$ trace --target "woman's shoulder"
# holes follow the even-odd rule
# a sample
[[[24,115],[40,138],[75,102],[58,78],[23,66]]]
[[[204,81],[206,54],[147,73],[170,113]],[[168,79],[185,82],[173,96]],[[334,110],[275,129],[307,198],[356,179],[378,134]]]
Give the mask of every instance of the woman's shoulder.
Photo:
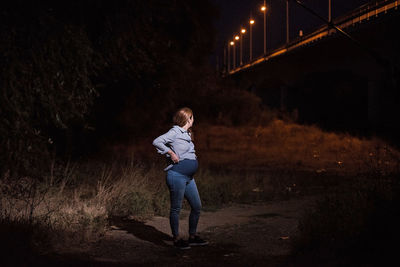
[[[182,133],[181,127],[180,127],[176,125],[175,125],[172,127],[164,134],[161,136],[168,136],[170,137],[175,136]]]
[[[175,125],[168,131],[172,131],[178,133],[182,133],[182,128],[177,125]]]
[[[166,133],[166,134],[171,135],[175,135],[180,133],[179,128],[178,128],[174,126],[170,128]]]

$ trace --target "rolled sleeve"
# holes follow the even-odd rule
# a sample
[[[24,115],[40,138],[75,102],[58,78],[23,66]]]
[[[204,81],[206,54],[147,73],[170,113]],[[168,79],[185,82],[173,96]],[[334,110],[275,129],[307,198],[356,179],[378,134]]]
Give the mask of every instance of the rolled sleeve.
[[[154,139],[152,144],[156,147],[158,153],[162,154],[166,154],[171,148],[167,145],[173,142],[177,134],[177,133],[174,129],[170,129],[168,132]]]

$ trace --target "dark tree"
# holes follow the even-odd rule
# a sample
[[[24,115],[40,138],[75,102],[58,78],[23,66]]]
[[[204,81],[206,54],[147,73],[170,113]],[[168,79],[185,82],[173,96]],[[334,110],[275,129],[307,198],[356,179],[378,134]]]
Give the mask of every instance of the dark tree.
[[[2,2],[0,17],[0,125],[1,175],[9,170],[34,175],[36,169],[42,170],[52,152],[64,155],[81,152],[82,144],[87,144],[88,137],[95,140],[116,139],[125,136],[136,136],[149,131],[149,122],[164,122],[166,114],[190,98],[192,92],[199,90],[202,70],[214,42],[213,18],[217,16],[215,9],[208,1],[193,0],[103,1],[93,0],[71,1],[17,1]]]

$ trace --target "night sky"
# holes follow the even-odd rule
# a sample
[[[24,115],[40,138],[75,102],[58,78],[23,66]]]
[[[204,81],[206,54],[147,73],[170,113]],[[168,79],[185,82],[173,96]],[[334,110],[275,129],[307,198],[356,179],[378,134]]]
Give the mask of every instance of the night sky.
[[[222,57],[223,46],[229,41],[233,39],[233,35],[239,32],[241,25],[248,26],[248,21],[252,13],[255,20],[253,27],[253,58],[261,55],[263,51],[263,15],[259,8],[263,5],[263,0],[250,0],[246,1],[240,0],[212,0],[220,9],[220,17],[216,23],[217,32],[216,41],[216,48],[213,61],[215,60],[215,56]],[[277,48],[285,43],[286,33],[286,0],[267,0],[267,51],[273,49]],[[290,38],[292,39],[298,35],[300,30],[305,34],[309,33],[322,24],[320,20],[314,17],[298,5],[296,5],[294,1],[290,1]],[[368,0],[332,0],[332,18],[338,17],[352,11],[352,10],[369,2]],[[303,0],[302,2],[323,16],[328,17],[328,0]],[[248,34],[244,39],[243,45],[244,61],[248,61],[249,40]]]

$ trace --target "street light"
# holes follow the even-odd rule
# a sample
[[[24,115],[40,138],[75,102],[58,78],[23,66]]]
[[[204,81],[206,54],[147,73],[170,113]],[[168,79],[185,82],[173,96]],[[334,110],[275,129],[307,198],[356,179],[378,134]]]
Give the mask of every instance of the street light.
[[[331,0],[329,0],[328,3],[328,20],[330,23],[332,18],[331,15],[331,10],[332,12],[331,5]]]
[[[240,38],[240,42],[241,40],[242,39],[238,36],[240,35],[236,35],[234,38],[237,42]],[[236,60],[234,60],[234,65],[236,68]],[[236,56],[235,45],[234,48],[235,53],[234,58]]]
[[[224,44],[223,55],[223,72],[227,72],[227,50]]]
[[[233,48],[233,69],[235,69],[236,65],[236,64],[235,60],[236,62],[235,51],[235,43],[236,42],[232,41],[230,42],[230,46],[234,47]]]
[[[264,19],[264,55],[266,55],[266,11],[267,13],[266,1],[264,0],[264,3],[262,7],[261,8],[262,13],[263,11]]]
[[[250,19],[249,24],[250,22],[250,61],[252,61],[252,26],[255,22],[254,19]]]
[[[242,56],[243,52],[242,54],[243,46],[243,34],[247,33],[246,32],[246,29],[242,28],[241,30],[240,37],[240,65],[244,64],[243,63]]]
[[[289,0],[286,0],[286,44],[290,43],[289,42]]]
[[[228,47],[227,60],[228,62],[227,67],[227,71],[229,74],[231,67],[231,55],[230,48],[233,44],[232,40],[231,42],[228,43]]]
[[[242,39],[238,36],[240,35],[235,35],[235,40],[238,41],[239,41],[239,38],[241,43],[242,41]],[[234,48],[233,46],[233,51],[235,51],[235,57],[236,55],[235,46]],[[235,61],[235,67],[236,65],[236,59]]]
[[[230,71],[230,46],[228,43],[227,48],[227,73],[231,72]]]

